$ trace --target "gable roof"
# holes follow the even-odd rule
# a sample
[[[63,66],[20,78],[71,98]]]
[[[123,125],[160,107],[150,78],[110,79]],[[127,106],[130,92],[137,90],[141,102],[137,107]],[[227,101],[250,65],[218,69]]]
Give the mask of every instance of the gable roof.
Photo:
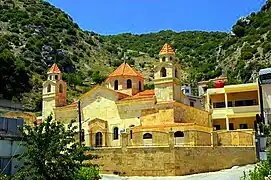
[[[171,46],[167,43],[165,44],[164,45],[160,51],[159,55],[167,55],[167,54],[171,55],[175,55],[175,52]]]
[[[100,85],[98,85],[96,86],[88,91],[89,92],[84,93],[83,95],[79,97],[80,101],[82,99],[93,92],[98,89],[104,89],[112,92],[118,95],[120,100],[121,99],[128,97],[129,95],[119,92],[113,90]]]
[[[144,78],[142,74],[135,70],[134,68],[130,67],[130,65],[125,62],[123,63],[114,71],[109,75],[109,79],[110,77],[123,76],[135,76],[139,77]]]
[[[54,63],[51,67],[47,73],[47,74],[54,73],[61,73],[61,72],[58,67],[56,63]]]

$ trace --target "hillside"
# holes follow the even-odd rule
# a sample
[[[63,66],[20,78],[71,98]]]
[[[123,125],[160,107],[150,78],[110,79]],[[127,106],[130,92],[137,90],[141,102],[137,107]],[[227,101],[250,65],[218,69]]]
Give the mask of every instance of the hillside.
[[[46,72],[53,63],[57,63],[63,72],[63,78],[68,82],[68,101],[71,102],[94,85],[103,81],[107,74],[124,61],[136,67],[145,77],[146,82],[151,82],[153,78],[153,66],[158,57],[158,52],[165,42],[171,43],[181,64],[183,72],[183,81],[195,86],[198,81],[210,79],[224,74],[229,76],[231,83],[235,83],[253,81],[259,68],[270,66],[271,18],[270,1],[260,11],[238,21],[233,27],[234,35],[222,32],[206,32],[196,31],[182,32],[164,31],[142,35],[124,34],[109,36],[104,36],[91,32],[81,30],[71,17],[59,9],[41,0],[0,0],[0,93],[6,98],[22,101],[27,111],[41,111],[41,91],[42,83],[46,78]]]
[[[231,84],[255,81],[259,69],[271,66],[270,65],[271,55],[270,53],[271,49],[271,1],[268,0],[258,13],[253,12],[247,17],[240,18],[233,27],[231,33],[213,32],[203,32],[197,31],[189,32],[183,32],[163,31],[156,33],[138,35],[128,34],[123,34],[111,36],[105,36],[101,37],[106,41],[109,41],[119,47],[135,51],[137,56],[138,52],[147,53],[152,57],[156,57],[160,47],[166,42],[170,42],[176,50],[176,53],[183,67],[188,75],[186,81],[195,86],[198,81],[205,80],[216,77],[223,74],[228,76]]]
[[[157,33],[144,34],[140,35],[127,34],[123,34],[112,36],[103,36],[102,38],[107,41],[125,50],[133,50],[132,56],[138,56],[142,53],[146,53],[153,57],[157,59],[160,48],[167,42],[171,44],[176,51],[176,55],[187,75],[185,79],[189,82],[194,84],[199,81],[216,77],[222,74],[222,68],[218,67],[219,62],[217,62],[219,46],[223,44],[226,39],[228,35],[227,33],[217,32],[203,32],[199,31],[183,32],[176,32],[168,30],[166,31],[161,31]]]
[[[0,92],[5,98],[19,100],[23,101],[26,109],[33,111],[40,110],[41,106],[41,91],[42,81],[46,79],[46,73],[49,67],[55,62],[59,65],[64,74],[64,78],[68,81],[69,87],[74,87],[69,89],[69,97],[73,97],[89,88],[91,82],[98,83],[103,80],[105,74],[113,69],[108,64],[115,61],[113,53],[108,45],[102,41],[99,35],[91,32],[82,31],[67,14],[45,2],[38,0],[0,0],[0,60],[1,64],[0,69],[0,80],[1,84]],[[80,89],[76,88],[76,84],[83,87]],[[83,84],[86,84],[85,90],[84,88]]]

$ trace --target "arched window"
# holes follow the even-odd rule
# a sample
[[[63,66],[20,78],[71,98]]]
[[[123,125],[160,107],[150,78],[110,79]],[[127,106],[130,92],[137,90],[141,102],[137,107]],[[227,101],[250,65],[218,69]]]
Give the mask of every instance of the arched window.
[[[48,84],[47,89],[48,94],[50,91],[51,93],[51,84]]]
[[[102,145],[102,133],[101,132],[97,132],[95,135],[95,146],[97,147],[101,147]]]
[[[184,137],[184,133],[181,131],[177,131],[174,133],[174,137]]]
[[[143,90],[142,89],[141,84],[140,80],[138,85],[139,87],[139,91]]]
[[[118,127],[115,127],[113,130],[114,134],[113,135],[113,140],[117,140],[118,138]]]
[[[143,139],[152,139],[152,134],[148,133],[146,133],[143,135]]]
[[[165,62],[166,58],[164,57],[162,57],[162,62]]]
[[[131,79],[128,79],[127,82],[127,88],[132,88],[132,83]]]
[[[114,90],[118,90],[118,80],[115,80],[114,85]]]
[[[163,66],[160,71],[160,76],[162,77],[166,77],[166,75],[167,73],[165,68]]]
[[[63,85],[61,83],[59,86],[59,93],[63,93]]]
[[[171,60],[174,58],[170,57],[170,61]]]
[[[175,78],[178,78],[178,71],[176,67],[175,70]]]
[[[58,75],[55,75],[55,80],[58,80]]]

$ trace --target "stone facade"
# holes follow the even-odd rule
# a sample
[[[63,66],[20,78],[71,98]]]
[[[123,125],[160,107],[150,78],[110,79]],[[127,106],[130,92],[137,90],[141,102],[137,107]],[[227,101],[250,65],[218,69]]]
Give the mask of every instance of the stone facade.
[[[188,143],[184,146],[179,146],[174,139],[174,134],[170,132],[167,136],[161,132],[157,139],[163,139],[161,146],[147,146],[149,145],[139,146],[140,142],[131,145],[129,134],[122,134],[121,139],[121,147],[117,148],[105,148],[97,149],[91,153],[97,154],[100,158],[94,162],[102,166],[100,166],[102,173],[117,174],[129,176],[175,176],[198,173],[214,171],[232,167],[233,166],[250,164],[256,162],[256,154],[254,145],[247,141],[247,146],[237,147],[233,144],[227,144],[227,146],[223,146],[223,144],[217,145],[217,139],[213,138],[213,136],[203,137],[201,133],[197,136],[189,136],[192,137],[189,141],[193,139],[199,141],[208,139],[212,139],[212,143],[208,142],[204,144]],[[225,134],[233,135],[230,131]],[[252,133],[249,137],[253,138]],[[168,141],[168,144],[164,143]]]

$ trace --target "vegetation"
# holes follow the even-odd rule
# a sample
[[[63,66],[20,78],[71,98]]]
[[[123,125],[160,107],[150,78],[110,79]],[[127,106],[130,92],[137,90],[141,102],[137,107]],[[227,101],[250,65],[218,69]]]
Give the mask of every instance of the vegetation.
[[[28,150],[17,156],[19,160],[23,160],[23,164],[15,175],[11,179],[54,179],[58,180],[73,179],[78,177],[80,179],[99,179],[99,173],[95,165],[93,165],[83,162],[93,159],[97,157],[86,153],[88,149],[84,145],[80,145],[78,141],[76,140],[79,135],[78,134],[77,127],[73,125],[74,121],[70,123],[66,129],[63,123],[52,121],[52,117],[49,117],[47,120],[37,126],[32,127],[26,124],[21,130],[23,139],[22,138],[23,146]]]
[[[157,61],[159,50],[166,42],[171,44],[176,51],[176,56],[185,74],[183,80],[187,83],[196,86],[198,81],[211,79],[221,75],[227,75],[231,84],[254,81],[259,69],[270,66],[271,50],[271,15],[270,0],[263,6],[259,12],[253,12],[247,17],[242,18],[232,27],[232,33],[218,32],[205,32],[199,31],[177,32],[167,30],[154,33],[135,35],[129,33],[110,36],[101,36],[95,33],[81,30],[72,18],[59,9],[42,0],[0,0],[0,59],[1,63],[0,72],[0,94],[9,99],[16,99],[24,104],[25,111],[41,111],[42,98],[41,93],[42,83],[46,78],[46,72],[53,63],[57,63],[64,74],[63,78],[67,81],[69,102],[94,85],[102,82],[110,71],[121,64],[124,60],[144,73],[147,83],[152,80],[154,62]]]

